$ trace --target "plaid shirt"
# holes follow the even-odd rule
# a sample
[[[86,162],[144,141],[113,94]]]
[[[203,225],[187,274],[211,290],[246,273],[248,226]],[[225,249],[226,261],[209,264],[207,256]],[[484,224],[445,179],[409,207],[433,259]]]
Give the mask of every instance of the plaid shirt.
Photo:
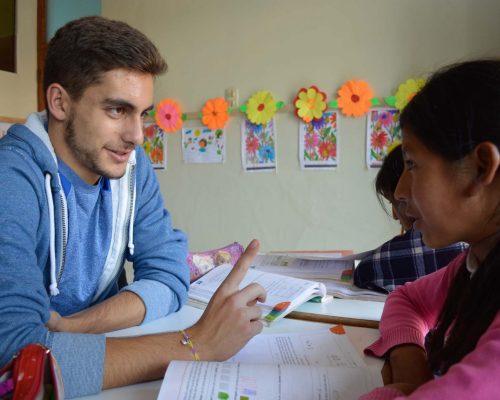
[[[433,249],[424,245],[420,232],[410,229],[405,234],[398,236],[383,244],[370,255],[361,260],[354,272],[354,284],[359,287],[385,292],[390,292],[399,286],[433,272],[446,265],[460,253],[466,249],[467,245],[463,243],[457,243],[441,249]]]

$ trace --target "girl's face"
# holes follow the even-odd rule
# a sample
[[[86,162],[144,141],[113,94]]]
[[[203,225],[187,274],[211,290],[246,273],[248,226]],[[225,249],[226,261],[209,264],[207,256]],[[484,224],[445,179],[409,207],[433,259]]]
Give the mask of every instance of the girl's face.
[[[453,243],[470,239],[470,227],[477,222],[471,197],[466,194],[470,183],[471,173],[459,162],[449,162],[426,148],[420,140],[412,133],[405,131],[403,137],[402,145],[405,168],[394,193],[396,199],[406,204],[405,212],[407,217],[414,220],[413,224],[414,228],[421,232],[426,245],[435,248],[443,247]]]
[[[402,202],[393,198],[388,200],[391,201],[393,218],[399,221],[404,230],[404,231],[408,231],[413,225],[414,219],[410,217],[406,214],[406,202]]]

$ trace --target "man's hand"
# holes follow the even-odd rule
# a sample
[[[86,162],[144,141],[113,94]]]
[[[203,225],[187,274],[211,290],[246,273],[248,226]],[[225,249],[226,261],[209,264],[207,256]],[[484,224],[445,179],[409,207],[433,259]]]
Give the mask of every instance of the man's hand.
[[[258,240],[253,240],[242,255],[227,277],[215,293],[201,318],[188,332],[195,344],[202,360],[225,360],[233,355],[238,351],[255,335],[261,332],[263,324],[259,319],[263,311],[256,305],[257,301],[265,301],[266,291],[261,285],[253,283],[239,291],[239,286],[259,249],[259,244]]]
[[[125,291],[117,294],[103,302],[74,314],[64,317],[55,311],[51,311],[51,315],[47,324],[48,330],[56,332],[93,333],[103,333],[126,328],[140,324],[144,318],[145,312],[145,308],[144,304],[139,296],[132,292]]]
[[[50,318],[47,324],[47,328],[51,331],[57,332],[59,331],[63,331],[62,327],[63,317],[61,317],[59,313],[55,311],[51,311],[50,316]]]

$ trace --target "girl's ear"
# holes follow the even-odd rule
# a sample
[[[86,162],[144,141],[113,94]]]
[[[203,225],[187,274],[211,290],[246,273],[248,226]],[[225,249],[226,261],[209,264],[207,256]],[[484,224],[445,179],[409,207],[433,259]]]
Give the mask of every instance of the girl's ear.
[[[476,168],[476,183],[487,186],[492,183],[499,172],[500,166],[500,152],[497,146],[491,142],[482,142],[476,146],[473,152],[473,158]]]
[[[70,105],[70,98],[67,92],[61,85],[57,83],[52,83],[47,89],[46,95],[47,97],[48,112],[58,121],[63,121],[67,119],[69,115]]]

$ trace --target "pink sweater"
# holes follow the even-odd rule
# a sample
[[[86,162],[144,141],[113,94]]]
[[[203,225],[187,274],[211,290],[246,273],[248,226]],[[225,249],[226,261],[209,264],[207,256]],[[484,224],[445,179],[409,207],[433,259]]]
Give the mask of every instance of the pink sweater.
[[[365,353],[381,357],[389,350],[398,344],[411,343],[424,347],[424,338],[428,331],[434,327],[454,276],[466,257],[466,251],[452,261],[445,267],[412,283],[406,284],[395,291],[388,297],[382,316],[380,326],[381,338],[365,349]],[[481,337],[473,351],[464,357],[462,361],[452,366],[446,374],[423,385],[408,396],[399,391],[392,388],[379,388],[362,396],[359,400],[409,399],[413,400],[472,399],[500,399],[500,313],[498,313],[488,329]],[[497,297],[499,293],[491,293]]]

